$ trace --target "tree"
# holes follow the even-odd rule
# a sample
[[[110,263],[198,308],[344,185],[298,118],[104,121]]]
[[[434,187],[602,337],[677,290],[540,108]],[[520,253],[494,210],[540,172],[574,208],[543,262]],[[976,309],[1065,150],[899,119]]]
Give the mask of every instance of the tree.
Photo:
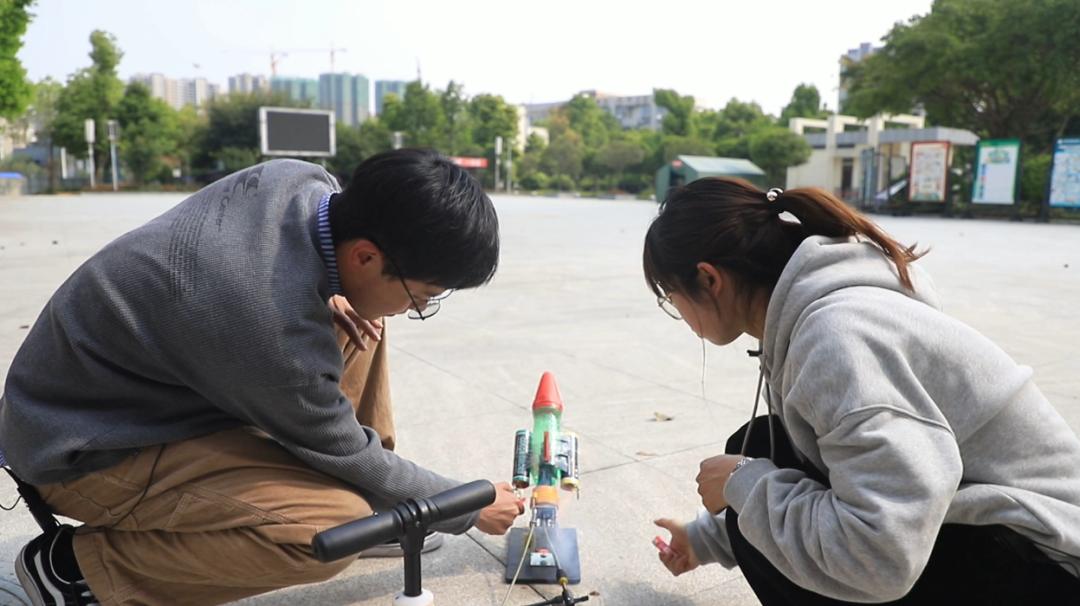
[[[773,126],[760,129],[749,137],[749,145],[750,159],[765,171],[770,185],[784,186],[787,167],[805,163],[809,159],[812,150],[804,138],[783,127]]]
[[[22,45],[22,39],[32,15],[27,10],[34,0],[2,0],[0,4],[0,118],[14,118],[21,115],[33,98],[33,89],[26,76],[26,72],[17,57],[17,53]]]
[[[403,100],[389,95],[385,98],[382,118],[390,131],[399,131],[405,134],[407,145],[417,147],[428,147],[438,149],[445,149],[445,118],[439,97],[420,81],[414,81],[407,84]]]
[[[692,121],[695,101],[693,96],[683,96],[670,89],[658,89],[653,92],[656,104],[667,110],[662,122],[663,133],[677,136],[686,137],[694,135]]]
[[[391,133],[381,122],[377,117],[365,121],[355,128],[341,123],[337,123],[336,132],[336,155],[327,161],[327,167],[330,172],[335,175],[343,186],[347,183],[356,167],[364,160],[378,153],[391,149]]]
[[[54,125],[54,137],[56,144],[66,147],[69,153],[85,159],[87,146],[85,139],[84,120],[93,119],[95,123],[95,143],[93,147],[94,159],[99,178],[103,172],[109,152],[109,142],[107,136],[107,120],[115,117],[115,110],[123,94],[123,86],[117,75],[116,68],[122,57],[122,53],[116,45],[116,40],[112,35],[100,30],[94,30],[90,36],[92,65],[77,72],[71,76],[57,100],[57,115]]]
[[[544,138],[535,132],[528,134],[525,143],[524,150],[526,154],[537,152],[538,153],[543,151],[547,144]]]
[[[207,127],[208,119],[205,113],[201,112],[193,105],[185,105],[175,113],[176,129],[176,148],[175,152],[181,173],[186,178],[192,175],[192,163],[199,151],[199,146],[203,140]]]
[[[715,148],[714,144],[706,140],[694,137],[672,136],[665,135],[658,150],[660,157],[659,165],[669,162],[680,155],[690,155],[711,156],[715,154]]]
[[[567,130],[558,138],[553,140],[544,150],[541,155],[541,167],[544,172],[553,176],[564,176],[574,181],[580,178],[583,169],[584,147],[581,136],[573,130]]]
[[[48,173],[48,187],[50,191],[55,190],[57,177],[56,164],[53,160],[55,146],[53,133],[57,116],[57,105],[59,97],[63,89],[62,85],[49,77],[47,77],[34,85],[34,97],[29,116],[39,141],[47,141],[48,155],[47,169]]]
[[[799,84],[794,90],[790,102],[782,110],[779,121],[781,126],[788,126],[791,118],[799,117],[812,118],[823,118],[828,114],[822,109],[820,94],[816,86],[809,84]]]
[[[162,100],[152,98],[149,89],[141,83],[130,83],[126,89],[117,109],[117,116],[120,126],[120,153],[124,163],[130,170],[136,184],[141,185],[149,181],[163,178],[172,168],[165,163],[166,156],[175,156],[178,145],[178,137],[176,112]]]
[[[640,140],[626,138],[610,142],[598,151],[597,158],[599,164],[611,171],[616,179],[616,184],[621,181],[624,173],[627,168],[641,163],[645,159],[646,151]]]
[[[468,110],[472,121],[473,133],[473,142],[483,150],[493,150],[495,137],[502,136],[504,149],[509,149],[514,145],[518,128],[517,113],[513,106],[509,105],[501,96],[488,94],[481,94],[474,97],[469,103]]]
[[[1049,149],[1054,135],[1062,135],[1071,119],[1080,115],[1080,41],[1080,4],[1073,0],[935,0],[930,13],[895,26],[887,36],[884,48],[848,69],[845,75],[850,81],[849,97],[844,110],[865,118],[880,112],[901,113],[922,105],[931,123],[971,129],[983,137],[1021,137],[1041,149]]]
[[[754,102],[743,102],[733,98],[717,113],[712,138],[716,142],[715,153],[723,157],[750,158],[750,149],[749,140],[751,135],[761,129],[774,125],[772,118],[766,115],[758,104]]]
[[[216,99],[207,105],[207,123],[201,131],[195,145],[196,149],[192,162],[194,166],[205,171],[219,171],[232,172],[258,163],[260,159],[260,147],[258,113],[261,106],[303,107],[304,103],[291,100],[285,94],[259,91],[248,94],[233,94],[221,99]]]
[[[621,132],[621,126],[613,116],[599,106],[594,98],[585,94],[579,93],[572,98],[564,107],[559,110],[565,113],[570,127],[581,135],[585,146],[591,150],[597,150],[607,143],[612,134]]]
[[[446,89],[440,93],[439,98],[442,111],[444,117],[445,131],[441,138],[445,141],[446,148],[441,151],[450,155],[456,155],[473,153],[473,136],[469,111],[470,104],[465,94],[463,85],[450,80]]]

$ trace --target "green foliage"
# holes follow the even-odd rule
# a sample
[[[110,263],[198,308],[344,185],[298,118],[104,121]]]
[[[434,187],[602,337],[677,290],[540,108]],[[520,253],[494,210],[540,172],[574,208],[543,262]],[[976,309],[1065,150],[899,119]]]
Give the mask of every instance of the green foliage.
[[[306,103],[291,101],[284,93],[260,92],[245,94],[233,94],[209,103],[206,110],[207,120],[197,137],[192,163],[198,169],[205,171],[233,171],[258,163],[260,159],[260,147],[258,113],[261,106],[294,107],[304,107]]]
[[[346,184],[352,173],[361,162],[369,157],[392,148],[392,137],[390,132],[378,118],[372,118],[362,123],[357,127],[353,127],[340,123],[336,124],[336,155],[328,160],[327,167],[330,172],[337,176],[342,185]]]
[[[1026,211],[1035,212],[1046,196],[1052,164],[1052,153],[1026,153],[1021,153],[1020,200]]]
[[[768,183],[772,186],[785,186],[785,175],[788,167],[805,163],[809,158],[812,150],[804,138],[783,127],[774,126],[761,129],[750,136],[749,141],[750,159],[766,172]]]
[[[536,133],[532,133],[527,137],[525,147],[525,153],[528,154],[542,152],[547,144],[545,140]]]
[[[162,100],[152,98],[148,89],[143,84],[133,83],[127,87],[117,109],[117,116],[120,126],[120,153],[123,161],[130,171],[135,183],[141,185],[169,173],[172,167],[165,163],[171,157],[174,163],[178,163],[175,157],[179,140],[177,113]]]
[[[541,171],[534,171],[529,173],[519,181],[520,187],[527,191],[534,191],[546,189],[550,186],[550,177],[545,173]]]
[[[572,191],[575,187],[575,182],[568,174],[560,174],[554,176],[550,181],[550,187],[559,191]]]
[[[680,96],[676,91],[668,89],[658,89],[653,92],[656,104],[667,110],[662,122],[663,133],[676,136],[685,137],[692,136],[694,132],[692,122],[695,100],[693,96]]]
[[[865,117],[881,112],[901,113],[922,105],[931,123],[970,129],[986,138],[1020,137],[1040,151],[1048,151],[1055,134],[1060,134],[1071,118],[1080,115],[1080,42],[1080,4],[1074,0],[936,0],[930,13],[895,26],[886,38],[885,48],[850,68],[846,74],[851,84],[846,111]]]
[[[827,116],[827,112],[822,109],[820,94],[816,86],[809,84],[799,84],[793,92],[791,100],[781,113],[779,120],[780,126],[788,126],[791,118],[801,117],[806,118],[823,118]]]
[[[514,145],[517,129],[517,114],[513,106],[509,105],[501,96],[486,94],[480,94],[473,98],[468,105],[468,111],[472,120],[474,144],[482,150],[493,149],[495,138],[500,135],[503,139],[503,149],[509,149]]]
[[[26,72],[17,57],[17,53],[22,45],[22,39],[32,15],[27,10],[34,0],[0,0],[0,118],[15,118],[21,115],[33,98],[33,91],[30,83],[26,77]]]
[[[33,86],[34,97],[27,118],[34,123],[38,138],[52,140],[54,124],[57,118],[57,104],[63,89],[63,85],[48,76]]]
[[[69,153],[82,158],[86,157],[87,145],[85,140],[84,121],[92,118],[95,123],[95,142],[93,149],[95,163],[98,173],[102,174],[109,152],[109,143],[107,135],[107,121],[116,117],[116,110],[125,90],[115,71],[122,55],[112,34],[96,29],[90,36],[92,65],[71,75],[56,103],[57,116],[53,126],[53,137],[55,144],[66,147]]]
[[[446,118],[438,95],[420,81],[413,81],[408,84],[402,100],[394,96],[387,96],[384,100],[382,119],[390,130],[404,132],[406,146],[419,147],[446,148],[444,137],[446,130]]]
[[[750,158],[749,140],[751,135],[762,128],[770,127],[774,124],[772,118],[764,114],[760,106],[753,102],[743,102],[736,99],[731,99],[722,110],[716,113],[712,131],[711,138],[715,143],[715,154],[723,157]]]
[[[669,162],[680,155],[714,156],[714,143],[694,137],[665,136],[660,151],[662,159],[660,165]]]
[[[560,111],[564,112],[567,118],[569,127],[581,135],[585,146],[589,149],[598,149],[607,143],[612,133],[621,131],[621,127],[613,116],[601,108],[593,97],[583,94],[576,94]]]
[[[575,181],[581,176],[584,166],[585,147],[581,136],[574,131],[568,130],[548,145],[541,154],[540,161],[540,166],[543,171],[551,175],[570,178],[571,186],[565,189],[572,188]]]
[[[606,168],[618,177],[622,176],[626,169],[641,163],[645,159],[646,151],[640,142],[629,139],[623,139],[610,142],[598,151],[597,158],[600,165]]]
[[[474,153],[472,141],[473,137],[471,119],[469,113],[469,102],[465,94],[463,85],[450,81],[446,89],[439,94],[440,105],[444,116],[445,131],[441,137],[443,144],[441,148],[444,153],[451,155],[462,155]]]

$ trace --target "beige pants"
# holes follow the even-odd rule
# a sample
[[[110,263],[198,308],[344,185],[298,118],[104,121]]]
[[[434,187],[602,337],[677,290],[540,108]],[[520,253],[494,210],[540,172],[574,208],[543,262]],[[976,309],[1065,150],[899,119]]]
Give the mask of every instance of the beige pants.
[[[255,428],[238,428],[194,439],[147,448],[111,468],[68,482],[37,487],[54,512],[83,522],[72,542],[78,563],[95,597],[103,604],[218,604],[284,587],[327,580],[346,568],[353,558],[322,564],[315,559],[309,544],[317,532],[372,513],[368,503],[345,483],[309,467]],[[359,422],[376,430],[387,448],[393,448],[394,437],[385,339],[375,345],[365,336],[369,351],[356,354],[343,371],[342,388],[356,408]],[[355,349],[340,329],[337,337],[347,358]]]

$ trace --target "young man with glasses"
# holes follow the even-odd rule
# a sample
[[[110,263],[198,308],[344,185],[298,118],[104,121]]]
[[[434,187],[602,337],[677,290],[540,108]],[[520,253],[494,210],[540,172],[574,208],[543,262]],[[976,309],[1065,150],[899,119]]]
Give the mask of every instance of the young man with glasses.
[[[289,160],[273,161],[236,173],[201,190],[163,215],[112,242],[82,265],[54,294],[13,360],[0,404],[0,447],[15,473],[35,487],[54,512],[83,522],[77,530],[67,525],[32,540],[21,552],[15,570],[34,604],[217,604],[287,586],[329,579],[351,562],[318,563],[309,546],[315,533],[410,497],[429,496],[458,484],[395,455],[383,317],[406,313],[417,319],[431,318],[449,291],[487,283],[496,269],[499,247],[497,214],[476,180],[433,151],[401,150],[372,157],[359,166],[344,190],[318,165]],[[459,534],[474,525],[484,532],[502,535],[522,511],[522,504],[504,482],[495,503],[476,514],[442,523],[435,529]]]

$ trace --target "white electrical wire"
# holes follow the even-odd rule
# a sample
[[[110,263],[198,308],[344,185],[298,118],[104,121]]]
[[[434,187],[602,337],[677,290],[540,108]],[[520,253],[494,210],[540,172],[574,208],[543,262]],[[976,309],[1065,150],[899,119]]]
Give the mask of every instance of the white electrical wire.
[[[529,548],[532,540],[535,527],[534,525],[530,524],[530,528],[523,545],[522,551],[522,555],[514,575],[502,602],[500,606],[506,606],[523,566],[524,560],[529,552]]]

